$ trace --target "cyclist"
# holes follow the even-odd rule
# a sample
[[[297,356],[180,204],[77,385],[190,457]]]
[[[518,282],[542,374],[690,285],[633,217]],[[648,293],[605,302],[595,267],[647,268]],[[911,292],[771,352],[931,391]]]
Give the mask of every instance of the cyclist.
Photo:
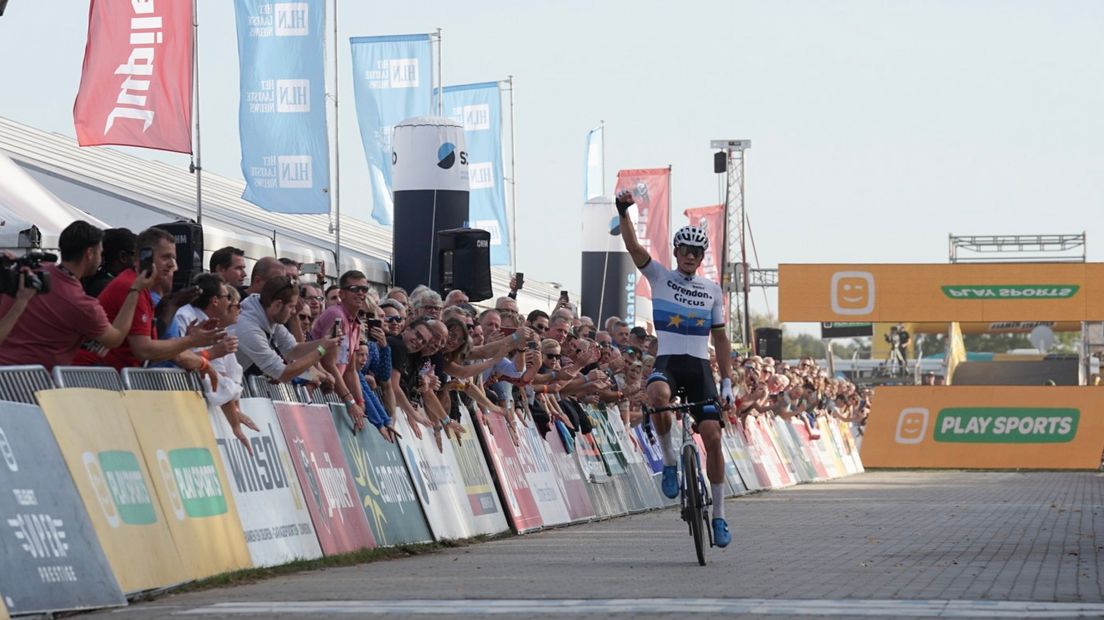
[[[655,261],[637,239],[633,223],[626,212],[634,202],[631,191],[622,191],[616,197],[620,232],[626,247],[636,266],[647,279],[652,289],[653,321],[658,339],[658,350],[653,372],[647,379],[646,397],[650,408],[667,407],[678,388],[683,389],[689,403],[717,398],[717,387],[713,379],[708,352],[708,342],[711,334],[722,379],[721,398],[726,409],[735,401],[730,376],[730,345],[725,333],[725,318],[723,294],[718,283],[695,275],[708,247],[708,237],[702,229],[690,226],[683,227],[674,234],[673,243],[677,270],[668,270]],[[707,453],[706,471],[710,481],[713,506],[712,524],[714,543],[721,547],[728,546],[731,536],[724,515],[725,469],[721,445],[721,414],[715,408],[704,412],[700,406],[693,412]],[[669,411],[651,415],[663,454],[662,490],[669,499],[678,496],[677,461],[671,430],[673,417]]]

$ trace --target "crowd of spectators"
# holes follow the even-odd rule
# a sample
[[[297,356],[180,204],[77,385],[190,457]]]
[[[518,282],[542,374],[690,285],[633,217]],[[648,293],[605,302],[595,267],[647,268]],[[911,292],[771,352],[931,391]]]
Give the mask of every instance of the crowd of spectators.
[[[617,405],[625,424],[640,424],[644,389],[656,356],[656,337],[613,316],[600,329],[563,297],[552,312],[519,313],[515,290],[477,309],[459,289],[442,296],[429,288],[377,290],[360,271],[345,271],[330,287],[318,268],[309,270],[287,258],[262,257],[253,265],[247,284],[245,252],[229,246],[212,252],[208,270],[194,276],[188,286],[172,291],[176,262],[174,237],[155,227],[136,234],[126,229],[102,230],[78,220],[60,234],[60,262],[42,267],[54,284],[40,295],[24,288],[0,301],[0,365],[28,364],[127,367],[170,365],[201,372],[210,404],[220,407],[236,436],[248,446],[245,429],[257,429],[238,406],[246,376],[257,375],[269,381],[304,384],[335,393],[346,405],[351,422],[358,431],[370,424],[389,442],[397,439],[392,416],[403,415],[416,436],[465,433],[459,421],[459,403],[476,404],[487,413],[536,425],[543,436],[554,429],[573,434],[592,430],[581,405]],[[833,379],[807,358],[794,365],[755,356],[735,359],[733,380],[740,400],[727,414],[731,422],[743,416],[799,416],[816,436],[816,416],[834,416],[861,425],[870,407],[870,394],[841,379]]]

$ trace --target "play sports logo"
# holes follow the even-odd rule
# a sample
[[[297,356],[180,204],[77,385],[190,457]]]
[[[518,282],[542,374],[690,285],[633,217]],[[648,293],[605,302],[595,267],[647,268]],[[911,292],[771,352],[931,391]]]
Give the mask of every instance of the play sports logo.
[[[839,315],[867,315],[873,312],[875,300],[875,281],[874,276],[871,272],[861,271],[843,271],[833,274],[830,287],[830,301],[832,311]]]
[[[1072,284],[1035,284],[1031,285],[950,285],[941,287],[945,296],[951,299],[961,300],[982,299],[1068,299],[1074,297],[1078,292],[1081,286]]]

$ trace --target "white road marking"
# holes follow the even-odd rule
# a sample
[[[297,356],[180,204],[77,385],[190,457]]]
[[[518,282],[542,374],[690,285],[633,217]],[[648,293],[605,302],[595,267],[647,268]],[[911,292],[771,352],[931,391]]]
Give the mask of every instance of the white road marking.
[[[959,618],[1043,618],[1104,616],[1104,603],[1079,603],[1012,601],[950,600],[896,600],[706,599],[658,599],[532,599],[506,600],[417,600],[395,601],[362,600],[297,602],[267,601],[216,604],[177,612],[173,615],[254,614],[327,614],[486,615],[518,614],[541,615],[670,613],[675,614],[747,614],[805,616],[868,616],[875,617],[898,616]]]

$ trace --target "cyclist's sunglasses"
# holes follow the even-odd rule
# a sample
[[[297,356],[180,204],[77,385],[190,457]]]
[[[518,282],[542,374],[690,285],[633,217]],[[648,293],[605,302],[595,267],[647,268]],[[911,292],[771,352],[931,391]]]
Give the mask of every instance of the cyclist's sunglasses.
[[[698,258],[704,255],[704,249],[700,247],[684,245],[680,245],[676,247],[675,251],[677,255]]]

